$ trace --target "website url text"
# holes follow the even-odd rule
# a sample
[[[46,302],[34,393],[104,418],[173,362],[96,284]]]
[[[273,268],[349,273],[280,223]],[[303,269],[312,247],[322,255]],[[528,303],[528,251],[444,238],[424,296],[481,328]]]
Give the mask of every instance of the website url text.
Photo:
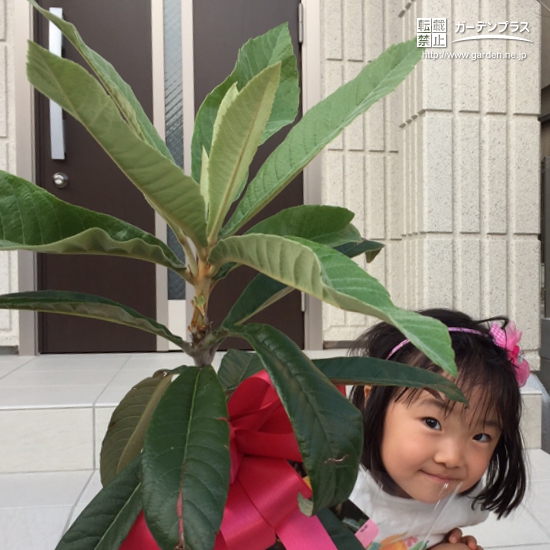
[[[443,51],[439,52],[430,51],[423,52],[422,59],[468,59],[474,61],[484,59],[508,59],[522,61],[527,58],[527,53],[523,52],[516,53],[516,52],[458,52]]]

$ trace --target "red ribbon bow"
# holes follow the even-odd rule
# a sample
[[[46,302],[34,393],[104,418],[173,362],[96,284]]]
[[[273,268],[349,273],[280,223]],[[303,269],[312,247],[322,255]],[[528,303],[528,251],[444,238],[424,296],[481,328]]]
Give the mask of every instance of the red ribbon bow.
[[[220,531],[216,539],[215,550],[264,550],[275,543],[277,535],[287,550],[336,550],[335,546],[317,517],[307,517],[298,510],[298,492],[308,499],[311,495],[311,489],[290,465],[287,460],[303,461],[289,419],[268,375],[263,371],[243,381],[229,400],[231,469],[230,487]],[[159,550],[146,525],[142,512],[119,550]]]

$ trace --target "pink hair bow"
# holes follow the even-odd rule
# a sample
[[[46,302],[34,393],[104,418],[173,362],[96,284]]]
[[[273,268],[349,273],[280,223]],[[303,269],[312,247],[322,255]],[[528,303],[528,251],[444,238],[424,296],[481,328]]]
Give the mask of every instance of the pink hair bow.
[[[515,371],[517,382],[520,387],[524,386],[530,373],[530,365],[525,359],[523,353],[518,345],[521,339],[522,332],[518,331],[514,322],[510,321],[503,330],[496,322],[492,325],[489,332],[496,344],[506,350],[509,359],[515,367]]]

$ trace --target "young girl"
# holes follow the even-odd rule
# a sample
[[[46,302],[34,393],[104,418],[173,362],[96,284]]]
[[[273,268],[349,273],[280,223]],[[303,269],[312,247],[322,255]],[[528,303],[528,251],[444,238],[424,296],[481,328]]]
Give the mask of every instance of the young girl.
[[[440,308],[420,312],[447,324],[459,372],[456,382],[469,401],[470,407],[446,399],[436,392],[385,386],[367,387],[355,386],[352,393],[352,401],[363,413],[365,438],[361,471],[350,499],[373,520],[380,530],[370,550],[418,550],[441,543],[463,543],[475,550],[477,543],[473,537],[463,537],[459,528],[483,522],[491,509],[500,517],[505,516],[520,504],[526,489],[526,475],[520,430],[521,399],[519,389],[529,376],[529,367],[517,345],[521,335],[506,318],[489,319],[494,324],[487,326],[487,321],[475,321],[463,313]],[[379,323],[364,333],[354,344],[353,354],[386,359],[437,372],[443,372],[389,324]]]

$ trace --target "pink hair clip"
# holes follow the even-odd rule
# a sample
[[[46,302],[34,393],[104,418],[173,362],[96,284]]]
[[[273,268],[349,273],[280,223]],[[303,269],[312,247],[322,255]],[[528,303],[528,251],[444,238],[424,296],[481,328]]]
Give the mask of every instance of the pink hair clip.
[[[518,344],[522,336],[522,332],[518,331],[514,322],[510,320],[504,330],[496,323],[492,324],[489,333],[496,345],[506,350],[510,362],[514,365],[516,378],[517,382],[520,387],[524,386],[530,374],[530,364],[525,360],[524,355]],[[448,327],[448,331],[451,333],[455,332],[468,333],[486,337],[486,333],[473,329],[462,327]],[[405,339],[395,346],[386,357],[387,361],[393,356],[402,348],[411,342],[407,339]]]
[[[530,364],[524,359],[524,354],[521,350],[518,344],[521,339],[522,332],[518,331],[514,322],[510,321],[503,330],[497,323],[493,323],[489,332],[496,344],[506,350],[509,358],[515,368],[516,377],[519,387],[524,386],[530,374]]]

